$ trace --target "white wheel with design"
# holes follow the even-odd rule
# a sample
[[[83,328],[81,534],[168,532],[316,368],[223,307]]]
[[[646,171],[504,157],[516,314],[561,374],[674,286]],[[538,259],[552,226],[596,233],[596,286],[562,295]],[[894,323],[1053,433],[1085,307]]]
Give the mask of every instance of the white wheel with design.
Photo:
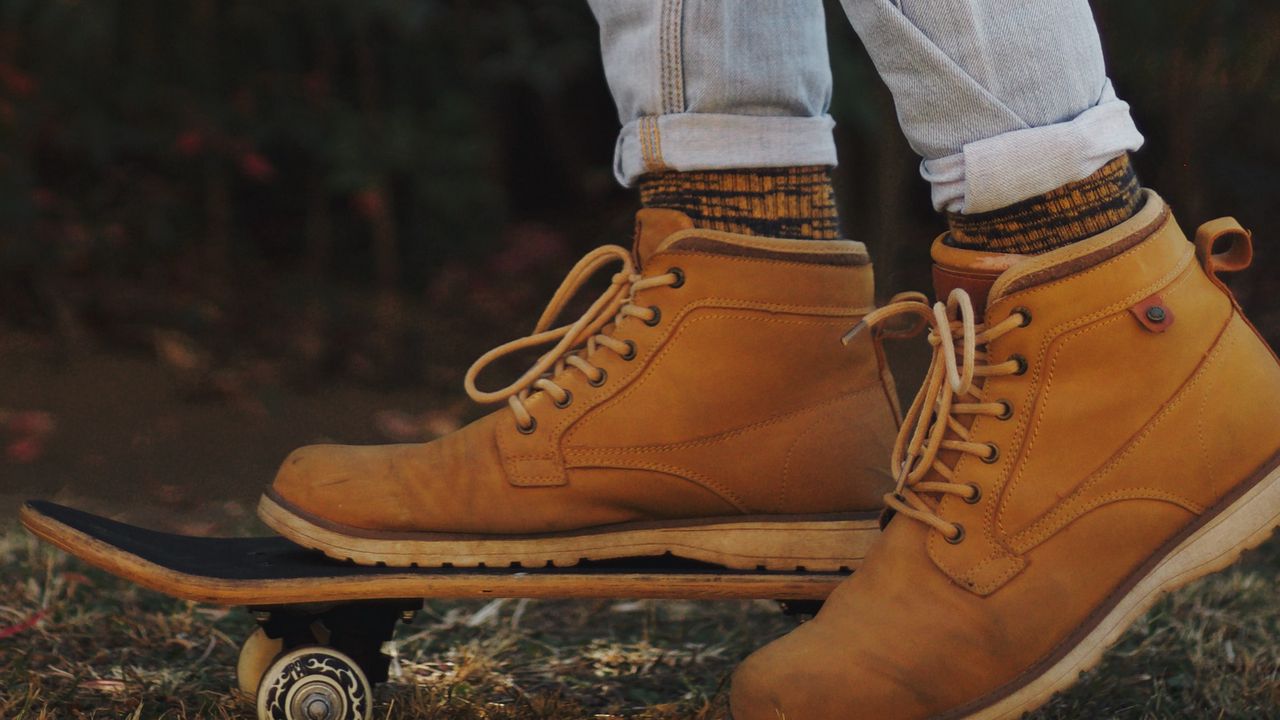
[[[283,648],[283,640],[279,638],[274,639],[267,636],[262,628],[257,628],[245,641],[241,648],[236,671],[238,687],[249,695],[255,695],[265,671],[280,654]]]
[[[348,656],[334,649],[318,646],[303,646],[281,655],[266,671],[257,690],[257,709],[260,720],[368,720],[372,715],[372,696],[369,682],[360,667]]]

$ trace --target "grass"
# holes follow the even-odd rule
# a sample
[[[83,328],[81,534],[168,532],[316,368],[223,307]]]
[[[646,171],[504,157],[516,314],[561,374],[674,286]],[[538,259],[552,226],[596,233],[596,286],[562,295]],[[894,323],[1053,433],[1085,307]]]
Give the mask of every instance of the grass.
[[[728,678],[735,664],[755,648],[795,626],[769,602],[508,601],[431,602],[411,626],[401,626],[392,680],[378,689],[378,719],[471,720],[613,718],[719,718],[725,715]],[[244,611],[201,606],[138,589],[35,542],[18,528],[0,532],[0,718],[27,720],[51,718],[253,718],[253,701],[235,689],[234,670],[239,643],[254,626]],[[1235,567],[1164,598],[1080,683],[1037,713],[1034,718],[1280,718],[1280,542],[1274,539]]]

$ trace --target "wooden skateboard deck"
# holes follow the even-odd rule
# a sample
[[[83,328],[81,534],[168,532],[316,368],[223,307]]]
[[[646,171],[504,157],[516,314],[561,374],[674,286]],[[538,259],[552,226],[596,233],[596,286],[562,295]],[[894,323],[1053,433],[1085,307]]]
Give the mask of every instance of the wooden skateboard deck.
[[[201,538],[144,529],[50,502],[30,501],[21,509],[22,524],[39,538],[95,566],[140,585],[172,596],[211,604],[260,606],[407,598],[647,598],[822,600],[848,575],[840,572],[738,571],[672,557],[585,562],[568,567],[438,568],[396,568],[361,566],[329,559],[317,551],[304,549],[280,537],[230,538]]]
[[[249,606],[259,627],[242,645],[236,673],[240,689],[257,697],[258,717],[263,720],[368,720],[373,712],[371,685],[386,680],[390,659],[383,651],[398,622],[411,621],[425,598],[607,598],[778,599],[789,613],[811,613],[848,573],[732,570],[667,556],[578,563],[569,567],[394,568],[357,565],[328,558],[321,551],[305,549],[281,537],[203,538],[149,530],[49,502],[31,500],[21,510],[21,522],[37,537],[91,564],[137,584],[179,598],[220,605]]]

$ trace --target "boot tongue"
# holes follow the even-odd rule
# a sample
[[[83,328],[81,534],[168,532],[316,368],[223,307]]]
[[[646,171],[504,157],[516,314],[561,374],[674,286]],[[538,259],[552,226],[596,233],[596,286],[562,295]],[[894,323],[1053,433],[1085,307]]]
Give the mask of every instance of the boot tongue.
[[[984,314],[990,292],[997,279],[1008,269],[1024,260],[1027,256],[1017,254],[988,252],[954,247],[945,243],[945,234],[935,241],[931,250],[933,261],[933,281],[937,300],[945,301],[954,288],[962,288],[968,292],[979,315]]]
[[[633,252],[638,265],[643,268],[648,259],[665,239],[677,232],[694,228],[694,222],[684,213],[675,210],[659,208],[644,208],[636,213]]]

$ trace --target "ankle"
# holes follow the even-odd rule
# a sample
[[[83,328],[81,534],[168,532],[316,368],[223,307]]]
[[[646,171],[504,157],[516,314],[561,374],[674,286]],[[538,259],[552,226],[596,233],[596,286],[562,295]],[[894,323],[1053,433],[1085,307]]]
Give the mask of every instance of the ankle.
[[[1111,161],[1085,179],[1064,185],[1047,193],[993,211],[972,215],[948,212],[947,219],[950,230],[946,243],[959,248],[1030,255],[1043,253],[1101,233],[1131,218],[1141,204],[1141,189],[1127,154],[1123,154]]]
[[[641,201],[645,207],[675,209],[687,214],[697,227],[759,236],[795,239],[834,240],[840,235],[830,168],[819,166],[806,166],[657,173],[643,176],[639,183]]]

